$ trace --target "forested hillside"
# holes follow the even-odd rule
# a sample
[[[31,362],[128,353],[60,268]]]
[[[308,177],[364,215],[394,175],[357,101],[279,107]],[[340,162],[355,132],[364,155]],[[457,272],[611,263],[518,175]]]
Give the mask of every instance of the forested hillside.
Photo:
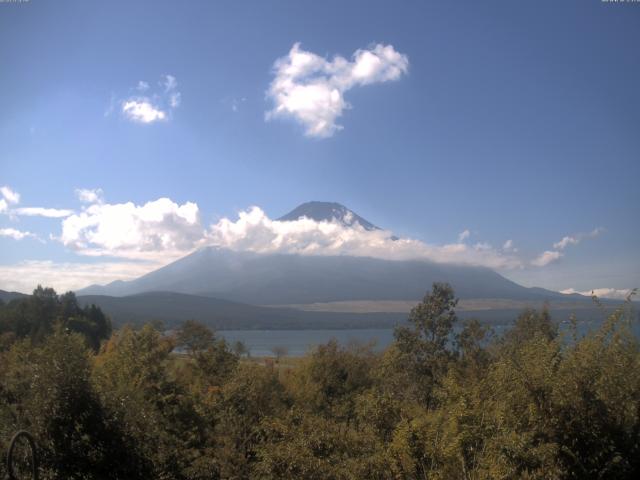
[[[428,479],[531,478],[543,479],[636,478],[640,470],[640,345],[629,329],[634,315],[629,302],[604,319],[600,328],[580,339],[570,332],[563,337],[547,311],[524,310],[507,333],[499,338],[480,322],[468,321],[458,331],[455,294],[447,284],[437,284],[411,312],[407,322],[395,330],[395,342],[385,351],[377,354],[367,345],[324,344],[300,360],[245,358],[239,345],[233,348],[200,323],[187,322],[170,337],[152,325],[110,331],[108,321],[96,307],[79,308],[72,294],[57,296],[51,289],[40,289],[27,299],[13,301],[0,309],[0,449],[4,450],[12,433],[24,427],[35,435],[41,458],[41,478],[292,479]]]

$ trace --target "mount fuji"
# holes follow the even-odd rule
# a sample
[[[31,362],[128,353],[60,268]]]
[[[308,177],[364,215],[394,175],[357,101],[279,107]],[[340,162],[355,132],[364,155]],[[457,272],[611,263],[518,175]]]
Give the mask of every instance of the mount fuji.
[[[450,282],[461,299],[496,299],[525,301],[572,300],[584,298],[578,295],[570,296],[539,288],[526,288],[485,267],[439,263],[423,260],[387,260],[369,257],[340,255],[261,254],[248,251],[238,251],[213,246],[200,249],[172,263],[132,281],[116,281],[104,286],[94,285],[79,291],[78,295],[99,295],[122,296],[161,291],[204,296],[256,305],[294,305],[330,302],[361,301],[408,301],[419,300],[434,282]],[[309,202],[301,205],[277,220],[282,221],[294,221],[304,217],[317,221],[337,222],[347,227],[360,226],[368,231],[381,229],[341,204],[328,202]]]

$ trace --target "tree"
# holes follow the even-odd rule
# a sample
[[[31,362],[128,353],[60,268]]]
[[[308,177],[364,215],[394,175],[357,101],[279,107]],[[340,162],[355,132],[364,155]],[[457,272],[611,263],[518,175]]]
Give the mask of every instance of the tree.
[[[314,351],[298,364],[287,384],[294,397],[301,408],[317,415],[340,419],[355,418],[356,398],[372,384],[370,373],[373,361],[373,353],[370,346],[362,346],[354,344],[347,347],[340,346],[336,339],[332,339],[326,344],[317,346]]]
[[[278,416],[287,409],[289,400],[276,372],[253,363],[244,363],[239,365],[227,382],[221,387],[219,403],[216,408],[216,426],[215,449],[219,464],[221,478],[251,478],[251,472],[257,460],[257,449],[263,439],[262,420],[272,416]]]
[[[196,356],[210,348],[214,344],[215,338],[213,331],[203,324],[194,320],[186,320],[176,332],[176,346],[185,349],[189,355]]]
[[[151,473],[147,478],[185,478],[185,472],[190,469],[191,464],[202,456],[201,446],[206,443],[206,423],[194,406],[195,400],[170,373],[171,353],[174,347],[174,339],[162,335],[148,324],[139,331],[126,327],[115,333],[96,358],[94,380],[102,402],[110,418],[116,419],[120,427],[131,440],[130,447],[139,451]]]
[[[288,350],[287,347],[278,345],[273,347],[272,348],[271,350],[272,352],[276,358],[276,362],[279,363],[280,359],[288,354]]]
[[[98,306],[92,305],[81,308],[74,293],[70,292],[58,296],[54,289],[38,286],[29,297],[14,300],[0,310],[0,333],[7,332],[12,332],[16,339],[28,337],[35,344],[40,343],[58,327],[68,331],[82,334],[89,346],[97,352],[101,342],[109,337],[111,333],[111,322]]]
[[[183,366],[188,376],[193,379],[192,386],[201,393],[206,391],[211,387],[221,385],[235,368],[238,362],[238,356],[232,352],[224,339],[216,337],[215,333],[206,326],[193,320],[185,321],[176,334],[176,345],[186,349],[190,362]]]
[[[234,353],[239,357],[243,357],[241,356],[245,355],[249,356],[250,352],[245,343],[239,340],[238,339],[235,343],[234,341],[233,348],[232,346]]]
[[[81,335],[66,332],[59,329],[36,346],[25,340],[15,343],[11,350],[2,358],[3,367],[0,371],[0,408],[4,402],[13,413],[9,431],[24,428],[30,431],[37,439],[40,463],[48,478],[133,478],[136,474],[140,459],[132,457],[132,452],[123,447],[125,443],[122,432],[106,418],[98,397],[91,382],[91,356]]]
[[[458,302],[450,285],[441,283],[434,283],[431,292],[427,292],[422,302],[412,309],[408,319],[412,326],[403,326],[397,327],[394,334],[399,355],[397,359],[403,366],[397,364],[397,368],[404,368],[412,375],[410,381],[415,384],[417,398],[428,407],[433,401],[432,391],[435,385],[444,375],[452,358],[452,353],[448,346],[451,341],[452,329],[457,320],[455,309]]]
[[[545,305],[541,312],[530,308],[524,310],[517,318],[514,326],[504,334],[503,341],[504,344],[513,348],[523,344],[535,337],[537,334],[548,340],[552,340],[556,338],[558,334],[558,326],[552,319],[547,305]]]

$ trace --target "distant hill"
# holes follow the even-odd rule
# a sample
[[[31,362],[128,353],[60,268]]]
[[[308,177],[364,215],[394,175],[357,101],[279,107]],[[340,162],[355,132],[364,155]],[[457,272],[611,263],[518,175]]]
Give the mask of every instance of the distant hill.
[[[128,296],[116,297],[100,295],[78,295],[78,301],[81,306],[96,304],[110,317],[116,327],[126,324],[140,325],[152,321],[162,321],[167,328],[174,328],[186,320],[197,320],[217,330],[268,329],[272,330],[390,328],[407,320],[408,310],[418,301],[382,302],[372,302],[374,310],[364,302],[350,303],[344,306],[321,304],[308,307],[304,305],[272,307],[251,305],[209,297],[171,292],[149,292]],[[510,324],[526,306],[540,308],[541,302],[503,301],[489,300],[481,301],[462,301],[457,315],[462,319],[475,318],[488,323],[499,324]],[[603,313],[598,309],[580,302],[556,302],[551,305],[552,316],[559,321],[567,320],[571,313],[576,313],[581,321],[603,319]],[[0,290],[0,297],[5,303],[13,299],[28,298],[25,294]],[[607,302],[609,308],[620,302]]]
[[[407,311],[363,313],[332,311],[307,311],[290,308],[263,307],[233,302],[207,297],[169,292],[150,292],[126,297],[93,296],[79,296],[78,300],[81,305],[96,304],[111,318],[115,326],[126,324],[142,324],[147,322],[161,320],[167,328],[174,328],[186,320],[193,319],[201,322],[217,330],[269,329],[273,330],[387,328],[391,328],[407,319]],[[476,318],[481,321],[494,324],[510,324],[523,309],[523,305],[511,305],[507,304],[493,309],[484,309],[482,305],[470,306],[473,310],[458,309],[457,314],[462,319]],[[602,320],[603,314],[598,308],[566,304],[559,304],[551,306],[551,314],[556,321],[566,321],[571,313],[576,312],[580,321]]]
[[[0,300],[5,303],[7,303],[12,300],[14,299],[26,297],[29,295],[17,292],[12,292],[1,290],[0,291]]]
[[[367,314],[345,313],[307,312],[292,309],[263,307],[238,303],[207,297],[169,292],[151,292],[125,297],[114,297],[95,295],[82,295],[77,297],[80,305],[95,304],[110,316],[115,325],[129,324],[139,324],[160,319],[170,329],[186,320],[193,319],[202,322],[215,329],[328,329],[351,328],[373,328],[390,327],[407,318],[405,313],[381,313]]]

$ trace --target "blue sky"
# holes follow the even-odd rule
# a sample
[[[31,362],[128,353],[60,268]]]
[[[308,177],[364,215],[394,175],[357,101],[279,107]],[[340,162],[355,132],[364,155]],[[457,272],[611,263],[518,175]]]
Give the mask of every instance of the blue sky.
[[[0,288],[29,290],[38,277],[60,289],[80,287],[83,282],[130,278],[236,228],[228,246],[237,246],[247,230],[284,234],[269,222],[307,200],[339,201],[374,223],[425,245],[407,245],[432,259],[487,264],[520,283],[561,290],[624,289],[640,286],[639,221],[640,127],[640,4],[582,1],[394,2],[51,2],[32,0],[20,3],[0,3],[0,182],[6,188],[0,223]],[[316,94],[335,90],[335,103],[293,96],[290,82],[317,87]],[[285,72],[304,56],[316,66],[307,77],[291,78]],[[358,61],[373,57],[380,68],[357,77]],[[81,203],[77,189],[101,189],[102,193]],[[262,212],[241,224],[237,215],[253,206]],[[366,252],[364,236],[350,252]],[[128,229],[109,221],[121,214]],[[23,210],[32,207],[71,211],[63,212]],[[329,121],[314,135],[320,121]]]

